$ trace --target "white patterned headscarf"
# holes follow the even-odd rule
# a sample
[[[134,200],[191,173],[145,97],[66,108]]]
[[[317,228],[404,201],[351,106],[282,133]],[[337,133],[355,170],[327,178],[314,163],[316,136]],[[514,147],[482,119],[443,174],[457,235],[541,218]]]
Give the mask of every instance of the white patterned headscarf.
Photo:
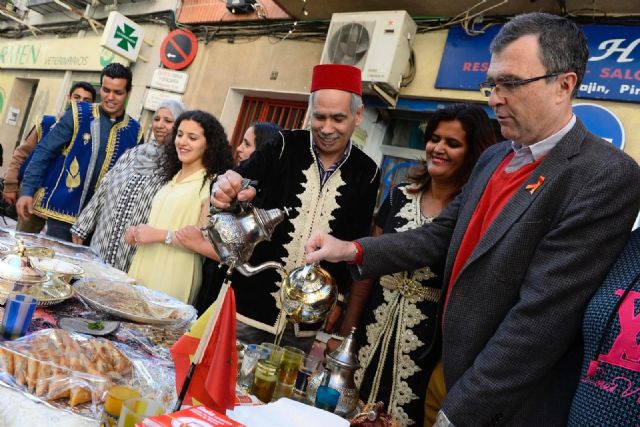
[[[139,148],[136,154],[136,161],[134,166],[140,174],[147,175],[151,174],[157,167],[161,152],[161,148],[153,136],[150,141]],[[175,121],[187,108],[181,102],[173,100],[165,100],[159,103],[156,111],[162,108],[168,109]]]
[[[181,114],[187,110],[186,106],[181,102],[174,100],[165,100],[159,103],[156,111],[162,108],[165,108],[170,111],[174,120],[176,120]]]

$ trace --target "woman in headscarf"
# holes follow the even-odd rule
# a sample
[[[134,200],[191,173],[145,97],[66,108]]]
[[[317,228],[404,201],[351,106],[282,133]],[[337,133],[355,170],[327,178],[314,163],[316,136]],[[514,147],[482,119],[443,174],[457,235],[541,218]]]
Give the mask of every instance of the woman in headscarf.
[[[187,109],[182,103],[172,100],[167,100],[160,103],[153,117],[152,130],[153,136],[150,141],[128,150],[105,176],[87,206],[83,209],[71,230],[73,242],[81,244],[93,233],[90,245],[107,263],[123,271],[127,271],[137,247],[124,244],[122,238],[126,230],[131,226],[146,222],[151,208],[151,203],[155,195],[164,183],[158,171],[160,156],[163,144],[171,139],[174,121]]]

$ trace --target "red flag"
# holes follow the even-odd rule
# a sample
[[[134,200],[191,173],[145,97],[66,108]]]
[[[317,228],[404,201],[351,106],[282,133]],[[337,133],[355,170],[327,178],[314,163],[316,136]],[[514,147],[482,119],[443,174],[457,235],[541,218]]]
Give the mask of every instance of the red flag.
[[[221,310],[202,361],[196,368],[185,398],[184,403],[193,405],[202,404],[224,414],[226,410],[234,408],[237,366],[235,302],[235,295],[231,287],[225,294]],[[180,393],[190,366],[192,357],[195,353],[209,319],[213,313],[215,303],[195,322],[190,331],[185,334],[172,346],[171,352],[175,367],[177,393]]]

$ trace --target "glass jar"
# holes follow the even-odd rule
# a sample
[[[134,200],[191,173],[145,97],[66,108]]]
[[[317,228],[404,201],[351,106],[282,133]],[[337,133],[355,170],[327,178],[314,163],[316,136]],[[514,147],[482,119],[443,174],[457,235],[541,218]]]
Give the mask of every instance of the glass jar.
[[[285,346],[284,349],[284,353],[280,365],[279,378],[279,382],[283,384],[293,386],[295,383],[298,371],[304,359],[304,352],[301,350],[294,347]]]
[[[265,403],[271,402],[278,378],[277,371],[279,370],[277,365],[267,360],[260,360],[256,367],[253,384],[251,392],[259,399]]]

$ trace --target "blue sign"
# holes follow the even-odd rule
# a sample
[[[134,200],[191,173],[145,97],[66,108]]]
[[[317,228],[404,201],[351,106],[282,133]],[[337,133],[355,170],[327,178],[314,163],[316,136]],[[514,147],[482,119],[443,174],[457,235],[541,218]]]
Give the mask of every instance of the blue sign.
[[[460,101],[450,101],[436,100],[438,101],[424,99],[404,98],[402,97],[398,99],[395,109],[400,110],[418,112],[433,112],[439,109],[446,108],[460,103]],[[376,96],[371,96],[365,95],[363,98],[363,102],[366,108],[374,108],[387,109],[388,105],[380,98]],[[484,109],[484,110],[491,119],[495,118],[495,114],[489,106],[485,104],[474,104]]]
[[[610,110],[600,105],[588,103],[573,104],[573,111],[584,123],[587,129],[594,134],[610,142],[618,148],[623,149],[625,141],[625,134],[623,125],[617,116]]]
[[[640,103],[640,26],[608,26],[594,25],[582,27],[588,41],[590,56],[586,72],[578,93],[578,98],[613,100]],[[490,60],[489,44],[500,28],[499,26],[491,27],[483,34],[476,36],[468,36],[462,28],[457,26],[450,29],[435,86],[440,89],[479,90],[479,84],[484,81]]]

